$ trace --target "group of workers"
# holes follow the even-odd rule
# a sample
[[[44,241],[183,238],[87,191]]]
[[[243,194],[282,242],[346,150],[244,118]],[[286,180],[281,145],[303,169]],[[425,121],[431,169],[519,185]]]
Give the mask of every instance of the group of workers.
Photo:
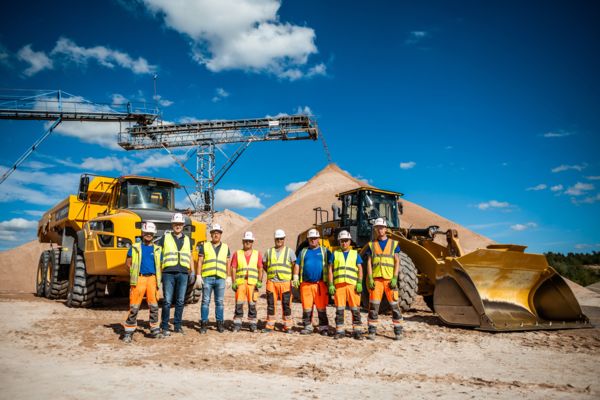
[[[221,241],[223,230],[219,224],[213,224],[210,229],[210,241],[198,244],[198,262],[194,265],[190,238],[183,233],[185,221],[183,214],[177,213],[172,217],[172,231],[168,231],[158,240],[153,240],[158,230],[152,222],[142,223],[142,239],[129,249],[126,262],[130,272],[130,309],[124,325],[123,342],[130,343],[137,326],[137,319],[142,300],[146,297],[149,310],[150,336],[157,338],[169,337],[170,306],[174,305],[173,332],[183,334],[182,320],[186,291],[189,285],[202,289],[202,301],[200,311],[200,334],[206,334],[208,330],[210,300],[214,295],[216,328],[219,333],[224,332],[224,296],[226,288],[232,288],[235,293],[235,307],[231,331],[241,331],[244,308],[247,308],[247,319],[250,332],[258,331],[257,311],[256,305],[266,272],[267,319],[262,333],[273,333],[277,319],[276,307],[281,306],[283,319],[283,332],[291,334],[294,323],[291,310],[292,287],[299,290],[302,307],[302,329],[299,333],[305,335],[315,332],[313,324],[313,309],[317,308],[318,324],[315,330],[323,336],[329,336],[329,322],[326,310],[331,295],[336,306],[334,339],[340,339],[346,336],[344,320],[347,305],[352,313],[352,336],[359,341],[364,338],[360,310],[360,302],[363,289],[363,259],[357,250],[351,248],[351,234],[343,229],[338,235],[339,249],[332,252],[321,245],[319,231],[311,228],[307,235],[308,246],[301,248],[297,254],[285,245],[286,234],[281,228],[274,231],[274,245],[263,254],[254,248],[255,237],[252,232],[245,232],[242,239],[242,248],[232,253],[228,245]],[[402,338],[402,317],[399,304],[398,279],[400,268],[400,249],[397,241],[387,237],[387,227],[385,219],[379,218],[374,221],[376,239],[370,242],[363,256],[366,260],[366,282],[369,296],[368,329],[366,339],[376,339],[380,302],[385,294],[391,307],[395,339]],[[160,323],[159,318],[158,292],[161,287],[164,296]]]

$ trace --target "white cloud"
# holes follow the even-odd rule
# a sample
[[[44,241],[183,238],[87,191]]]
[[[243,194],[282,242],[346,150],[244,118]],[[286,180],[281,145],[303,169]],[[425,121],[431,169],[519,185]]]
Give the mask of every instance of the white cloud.
[[[161,168],[170,166],[175,164],[175,160],[168,154],[154,153],[156,154],[147,154],[140,157],[140,158],[144,158],[142,162],[138,163],[128,160],[134,164],[129,167],[132,173],[140,173]]]
[[[310,116],[312,116],[314,115],[311,108],[308,106],[298,106],[295,112],[295,114]]]
[[[414,45],[420,42],[424,39],[429,36],[429,33],[425,31],[420,30],[416,30],[410,32],[407,39],[403,42],[407,45]]]
[[[307,183],[307,181],[302,181],[298,182],[294,182],[290,183],[285,186],[285,190],[288,192],[293,192],[299,189]]]
[[[64,37],[60,37],[51,53],[54,56],[64,56],[67,61],[79,64],[86,64],[91,60],[95,60],[102,66],[113,69],[116,65],[129,70],[136,74],[149,74],[155,72],[157,67],[148,63],[146,59],[139,57],[136,59],[126,53],[103,46],[97,46],[86,48],[78,45],[73,41]]]
[[[230,208],[254,208],[263,209],[264,207],[261,202],[260,198],[253,194],[242,190],[232,189],[227,190],[221,189],[217,189],[215,192],[215,207],[219,209]]]
[[[575,198],[572,198],[571,201],[575,204],[592,204],[598,202],[600,202],[600,193],[597,193],[597,194],[579,199]]]
[[[111,105],[117,106],[125,104],[129,101],[127,98],[122,95],[118,93],[114,93],[111,97]]]
[[[29,67],[23,71],[23,74],[28,77],[30,77],[46,69],[53,69],[53,62],[43,51],[35,52],[32,48],[30,43],[19,50],[17,54],[17,58],[21,61],[28,63]]]
[[[550,189],[553,192],[557,192],[563,190],[564,188],[562,184],[558,184],[558,185],[551,186]]]
[[[410,162],[401,162],[399,165],[401,169],[411,169],[415,167],[416,166],[416,162],[412,161],[408,161]]]
[[[20,218],[14,218],[6,221],[0,221],[0,241],[17,241],[21,240],[25,237],[33,238],[35,235],[35,231],[39,222],[33,221]]]
[[[124,167],[123,159],[113,156],[109,156],[101,158],[96,158],[88,157],[84,159],[81,165],[81,169],[85,170],[98,171],[123,171]]]
[[[530,187],[525,190],[529,191],[537,191],[544,190],[548,187],[547,186],[546,184],[539,184],[533,187]]]
[[[280,0],[142,0],[146,7],[153,13],[164,20],[165,25],[192,39],[192,58],[213,72],[238,69],[258,73],[270,73],[285,79],[294,80],[306,77],[325,74],[326,69],[324,65],[307,66],[309,56],[318,52],[315,42],[316,35],[313,29],[280,21],[278,11],[281,5]]]
[[[584,163],[585,164],[575,165],[567,165],[563,164],[559,166],[552,169],[551,172],[556,173],[571,170],[581,171],[587,167],[588,166]]]
[[[158,104],[159,105],[163,107],[168,107],[175,103],[171,100],[163,99],[161,95],[155,95],[154,97],[153,95],[154,102],[155,100]]]
[[[573,135],[575,133],[560,130],[558,131],[550,131],[543,134],[543,137],[548,138],[554,138],[565,137]]]
[[[45,169],[53,167],[53,165],[51,164],[46,163],[34,160],[33,160],[23,163],[23,167],[30,168],[28,169],[38,170]]]
[[[586,176],[586,179],[591,180],[600,180],[600,176]]]
[[[120,129],[125,128],[117,122],[87,122],[68,121],[60,123],[55,129],[54,132],[64,136],[73,137],[87,143],[96,144],[108,148],[116,150],[121,148],[118,144],[118,134]],[[53,123],[49,121],[45,125],[46,129]]]
[[[19,211],[19,213],[29,215],[35,217],[41,217],[44,213],[46,211],[38,210],[21,210],[23,211]]]
[[[495,200],[489,200],[491,201],[479,203],[477,206],[480,210],[485,210],[497,208],[495,209],[505,209],[511,207],[511,205],[507,202],[502,202]]]
[[[593,184],[577,182],[575,185],[569,187],[565,192],[565,194],[566,194],[574,196],[579,196],[585,194],[585,192],[595,189]]]
[[[577,244],[574,246],[575,248],[580,250],[587,249],[600,248],[600,243],[590,244],[584,243],[586,244]]]
[[[511,225],[511,229],[515,230],[516,231],[523,231],[532,228],[536,228],[537,226],[537,224],[533,222],[527,222],[529,223],[522,224],[516,223],[518,224]]]
[[[221,88],[217,88],[215,91],[215,95],[212,99],[212,102],[218,102],[226,98],[230,95],[225,89]]]
[[[80,175],[79,173],[58,173],[54,174],[41,171],[28,171],[21,169],[16,169],[6,181],[2,183],[0,193],[0,203],[6,202],[19,201],[25,203],[42,205],[46,206],[55,204],[62,199],[75,190],[78,184]],[[5,166],[0,166],[0,170],[4,170]]]

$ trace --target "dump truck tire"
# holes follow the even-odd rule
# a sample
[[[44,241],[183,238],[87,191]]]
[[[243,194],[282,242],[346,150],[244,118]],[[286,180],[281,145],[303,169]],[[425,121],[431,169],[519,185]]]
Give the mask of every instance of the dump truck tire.
[[[68,286],[68,279],[61,279],[59,259],[59,253],[53,250],[49,250],[49,254],[47,266],[47,279],[45,287],[45,294],[48,299],[60,299],[66,297]]]
[[[50,257],[49,252],[51,251],[46,250],[41,253],[39,259],[36,277],[36,296],[41,297],[45,296],[46,279],[47,273],[48,261]]]
[[[69,286],[67,297],[67,306],[72,307],[89,307],[98,302],[100,298],[104,297],[108,277],[104,276],[98,276],[88,275],[86,271],[84,257],[80,254],[74,255],[70,273]]]
[[[399,298],[399,302],[402,313],[403,312],[409,311],[417,297],[418,283],[417,270],[412,260],[407,254],[400,252],[401,274],[400,272],[398,282]],[[366,272],[363,281],[363,292],[361,296],[361,306],[367,310],[369,307],[369,295],[368,288],[366,285]],[[381,301],[379,311],[380,314],[386,314],[391,310],[386,296],[384,295]],[[363,270],[366,271],[366,266]]]
[[[194,288],[194,286],[189,284],[186,291],[185,304],[195,304],[199,302],[202,296],[202,289]]]

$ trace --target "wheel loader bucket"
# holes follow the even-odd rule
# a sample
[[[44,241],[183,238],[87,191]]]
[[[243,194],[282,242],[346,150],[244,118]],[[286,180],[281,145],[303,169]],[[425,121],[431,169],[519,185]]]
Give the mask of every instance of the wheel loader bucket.
[[[525,246],[507,245],[492,245],[485,249],[480,249],[461,257],[448,259],[437,275],[434,293],[434,308],[444,322],[451,325],[469,326],[483,331],[513,331],[574,328],[591,328],[589,320],[582,312],[580,305],[565,281],[555,270],[548,265],[544,255],[523,253]]]

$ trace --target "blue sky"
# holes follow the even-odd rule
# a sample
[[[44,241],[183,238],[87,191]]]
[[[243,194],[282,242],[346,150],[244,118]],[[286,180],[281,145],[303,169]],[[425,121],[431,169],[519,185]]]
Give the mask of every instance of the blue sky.
[[[164,121],[252,118],[283,113],[309,112],[316,117],[334,159],[343,169],[380,187],[403,192],[406,198],[495,240],[528,245],[531,251],[600,251],[600,163],[597,154],[600,147],[600,45],[600,6],[591,2],[442,1],[412,2],[336,2],[254,0],[184,1],[146,0],[95,2],[61,1],[5,5],[0,18],[0,88],[60,89],[99,103],[160,102]],[[124,152],[116,144],[114,125],[63,123],[0,188],[0,249],[10,248],[34,238],[38,215],[75,189],[81,172],[117,175],[132,172],[172,178],[191,187],[194,182],[162,152]],[[320,142],[254,143],[220,183],[216,202],[252,219],[289,193],[291,183],[304,182],[327,164]],[[44,132],[44,122],[0,121],[0,166],[7,167]],[[153,99],[153,75],[157,73],[157,98]],[[238,190],[236,197],[226,190]]]

